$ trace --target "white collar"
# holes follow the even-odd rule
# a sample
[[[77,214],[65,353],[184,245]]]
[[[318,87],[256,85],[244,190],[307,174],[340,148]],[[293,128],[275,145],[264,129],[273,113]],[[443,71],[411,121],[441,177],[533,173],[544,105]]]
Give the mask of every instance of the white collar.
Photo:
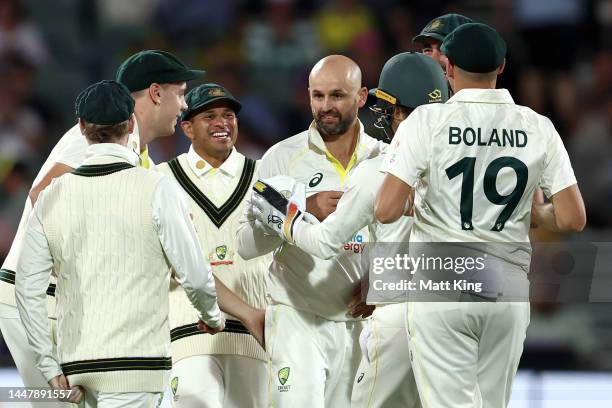
[[[115,143],[98,143],[94,144],[90,144],[86,151],[86,157],[84,164],[94,164],[110,163],[120,161],[126,162],[136,166],[138,165],[138,156],[128,147]]]
[[[217,168],[224,173],[232,177],[239,176],[238,172],[240,171],[244,156],[233,147],[227,159]],[[187,154],[187,162],[194,173],[199,177],[201,177],[206,174],[214,168],[193,149],[191,145]]]
[[[484,103],[499,104],[514,104],[514,101],[507,89],[491,89],[470,88],[466,89],[462,89],[451,97],[446,103],[448,104],[458,102]]]

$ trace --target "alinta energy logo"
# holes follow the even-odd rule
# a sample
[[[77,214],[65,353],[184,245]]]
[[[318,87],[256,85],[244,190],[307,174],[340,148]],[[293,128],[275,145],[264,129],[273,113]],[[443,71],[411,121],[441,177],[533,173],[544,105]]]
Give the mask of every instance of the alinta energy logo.
[[[285,392],[289,391],[291,386],[289,385],[285,385],[287,382],[289,378],[290,371],[290,367],[283,367],[285,368],[281,368],[278,372],[278,379],[281,385],[279,386],[278,387],[279,392]]]

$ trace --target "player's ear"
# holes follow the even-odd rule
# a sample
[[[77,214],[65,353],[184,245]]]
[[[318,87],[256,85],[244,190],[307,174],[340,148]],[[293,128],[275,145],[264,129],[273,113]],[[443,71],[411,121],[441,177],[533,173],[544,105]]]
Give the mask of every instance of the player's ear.
[[[504,71],[506,63],[506,60],[505,57],[502,63],[498,69],[497,75],[501,75]]]
[[[134,130],[135,124],[135,116],[133,113],[129,119],[128,134],[132,134]]]
[[[361,108],[365,105],[366,101],[367,101],[368,91],[366,87],[361,87],[358,92],[358,107]]]
[[[156,105],[162,104],[161,103],[161,96],[162,88],[160,84],[156,83],[152,83],[149,87],[148,90],[148,94],[152,102]]]
[[[192,122],[187,120],[188,121],[182,121],[181,123],[181,127],[183,131],[187,138],[193,141],[194,137]]]

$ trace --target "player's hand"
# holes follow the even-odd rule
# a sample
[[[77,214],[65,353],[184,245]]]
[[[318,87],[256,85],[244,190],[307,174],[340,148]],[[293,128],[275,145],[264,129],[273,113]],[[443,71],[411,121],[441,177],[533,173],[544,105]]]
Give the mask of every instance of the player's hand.
[[[69,398],[59,398],[60,401],[69,402],[77,404],[80,403],[84,396],[84,389],[80,386],[70,387],[69,383],[65,375],[61,374],[53,378],[49,381],[49,385],[54,389],[64,390],[66,391],[70,390],[71,392]]]
[[[197,326],[200,331],[213,335],[223,331],[225,328],[225,318],[222,313],[221,316],[221,321],[219,327],[212,327],[207,324],[201,319],[198,320]]]
[[[339,191],[324,191],[314,194],[306,199],[306,211],[316,217],[319,221],[323,221],[328,216],[336,210],[337,204],[344,192]]]
[[[261,346],[265,349],[265,310],[261,309],[257,309],[253,308],[249,313],[247,318],[242,322],[245,326]]]
[[[273,232],[286,241],[292,243],[293,241],[293,235],[305,215],[305,186],[291,178],[286,176],[277,176],[272,178],[263,180],[259,180],[254,184],[251,198],[251,202],[253,206],[252,211],[256,219],[266,226],[269,231]]]
[[[367,305],[362,299],[362,284],[363,283],[359,282],[352,292],[347,305],[349,314],[354,318],[359,317],[366,318],[372,315],[375,308],[375,305]]]
[[[530,227],[532,228],[536,228],[538,227],[537,216],[537,212],[538,206],[544,204],[544,194],[541,188],[537,187],[534,193],[532,204],[532,214]]]

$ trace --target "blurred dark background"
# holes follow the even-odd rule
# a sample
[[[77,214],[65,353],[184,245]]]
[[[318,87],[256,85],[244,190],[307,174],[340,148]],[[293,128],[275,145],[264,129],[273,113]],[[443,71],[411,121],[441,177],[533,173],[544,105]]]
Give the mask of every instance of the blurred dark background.
[[[505,38],[509,47],[506,70],[497,86],[509,89],[516,101],[552,118],[568,149],[587,206],[588,228],[580,237],[560,237],[535,231],[534,239],[550,242],[571,239],[612,242],[612,14],[612,0],[415,0],[411,1],[377,0],[296,1],[287,0],[0,0],[0,260],[8,253],[33,178],[57,140],[75,123],[73,107],[76,94],[92,82],[113,76],[122,59],[142,49],[160,49],[173,52],[191,66],[209,71],[205,82],[217,82],[228,88],[244,104],[239,116],[239,150],[256,159],[272,144],[305,129],[311,120],[307,90],[307,75],[316,60],[333,52],[351,56],[362,68],[365,87],[376,87],[378,75],[386,59],[399,52],[420,50],[410,41],[429,20],[453,11],[494,26]],[[612,306],[607,303],[582,303],[572,304],[534,304],[522,367],[536,370],[612,370]],[[178,131],[176,136],[155,141],[149,151],[157,164],[188,150],[188,140]],[[0,365],[12,365],[6,346],[0,340]],[[361,119],[369,126],[371,119],[365,109]]]

